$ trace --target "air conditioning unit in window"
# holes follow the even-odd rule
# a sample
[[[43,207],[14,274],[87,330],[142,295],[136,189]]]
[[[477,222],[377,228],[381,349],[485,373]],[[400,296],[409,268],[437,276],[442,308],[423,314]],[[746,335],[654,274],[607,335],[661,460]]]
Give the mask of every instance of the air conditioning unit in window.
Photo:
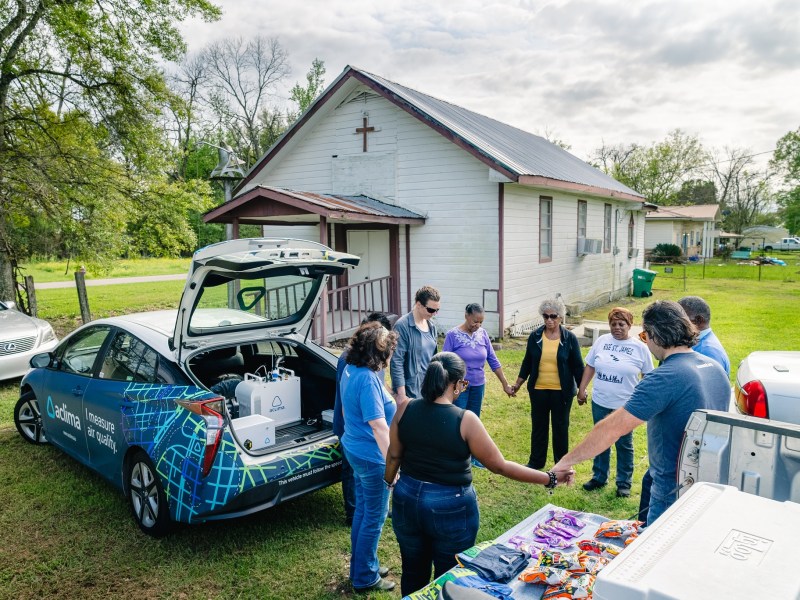
[[[598,254],[602,253],[602,248],[603,244],[601,239],[578,238],[577,249],[580,256],[591,254]]]
[[[633,258],[637,257],[639,253],[639,249],[637,248],[629,248],[628,252],[628,256],[629,258]]]

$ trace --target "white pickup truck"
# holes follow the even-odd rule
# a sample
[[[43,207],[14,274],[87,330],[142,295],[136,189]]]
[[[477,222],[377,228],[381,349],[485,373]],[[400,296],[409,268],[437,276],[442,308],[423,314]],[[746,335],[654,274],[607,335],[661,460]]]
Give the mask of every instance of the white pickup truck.
[[[800,251],[800,238],[796,237],[785,237],[779,242],[766,242],[763,246],[764,251],[782,250],[788,250],[786,251],[796,250]]]

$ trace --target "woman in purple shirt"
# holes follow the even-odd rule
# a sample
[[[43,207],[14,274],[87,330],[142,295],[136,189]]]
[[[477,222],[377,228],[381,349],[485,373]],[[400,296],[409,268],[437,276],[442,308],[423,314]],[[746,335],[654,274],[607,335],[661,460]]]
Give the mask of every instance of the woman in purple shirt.
[[[481,327],[484,320],[484,309],[479,303],[468,304],[465,310],[465,322],[449,331],[446,335],[442,351],[450,351],[455,353],[463,359],[467,367],[466,378],[470,386],[453,403],[460,408],[470,410],[480,418],[481,409],[485,388],[485,381],[484,365],[488,362],[491,369],[502,383],[504,391],[509,395],[513,394],[513,390],[507,381],[499,361],[493,349],[487,331]]]

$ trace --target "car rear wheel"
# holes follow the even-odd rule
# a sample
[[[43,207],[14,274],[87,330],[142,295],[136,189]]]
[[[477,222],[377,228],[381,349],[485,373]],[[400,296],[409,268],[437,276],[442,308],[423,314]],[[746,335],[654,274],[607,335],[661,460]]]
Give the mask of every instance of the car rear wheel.
[[[170,526],[169,508],[162,484],[148,455],[142,451],[137,451],[129,462],[126,479],[130,508],[135,521],[143,532],[153,537],[162,537],[168,533]]]
[[[31,390],[22,394],[15,406],[14,411],[14,420],[16,428],[24,440],[32,444],[37,445],[48,444],[42,425],[42,419],[39,404],[35,395]]]

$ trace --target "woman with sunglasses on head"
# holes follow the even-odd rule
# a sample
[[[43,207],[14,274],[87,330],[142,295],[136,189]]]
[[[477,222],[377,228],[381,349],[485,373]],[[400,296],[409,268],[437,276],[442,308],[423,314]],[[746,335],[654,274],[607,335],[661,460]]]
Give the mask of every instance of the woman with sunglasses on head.
[[[518,481],[554,487],[558,483],[567,483],[574,474],[573,470],[546,473],[506,460],[489,435],[479,418],[472,412],[456,407],[453,402],[467,389],[465,362],[453,352],[443,352],[432,357],[422,384],[422,398],[400,405],[390,428],[390,442],[384,478],[387,487],[393,488],[392,523],[400,547],[402,561],[401,594],[405,596],[425,586],[433,576],[438,577],[457,564],[454,555],[474,545],[479,525],[477,498],[473,487],[470,457],[474,456],[492,472]]]
[[[569,418],[572,402],[583,375],[584,365],[577,337],[562,325],[565,314],[565,305],[558,299],[545,299],[538,309],[545,323],[530,334],[518,378],[512,388],[515,393],[527,379],[530,400],[532,428],[531,435],[531,449],[527,467],[541,470],[547,462],[550,422],[552,418],[554,463],[568,452]]]
[[[393,329],[398,335],[398,343],[390,364],[390,373],[393,392],[399,406],[409,399],[420,397],[421,383],[430,360],[437,350],[437,329],[432,319],[440,309],[440,295],[438,290],[430,286],[424,286],[415,293],[415,302],[411,312],[398,319]]]
[[[633,314],[625,308],[615,307],[608,314],[610,333],[600,336],[592,346],[586,358],[586,367],[578,391],[577,399],[580,406],[588,400],[587,385],[594,379],[591,404],[593,420],[596,424],[624,405],[632,394],[641,377],[654,369],[652,358],[646,344],[629,334],[633,321]],[[634,467],[633,437],[632,432],[622,436],[615,442],[616,458],[616,475],[617,497],[629,497]],[[591,491],[604,487],[607,483],[610,466],[610,448],[594,457],[591,480],[583,484],[584,490]]]

